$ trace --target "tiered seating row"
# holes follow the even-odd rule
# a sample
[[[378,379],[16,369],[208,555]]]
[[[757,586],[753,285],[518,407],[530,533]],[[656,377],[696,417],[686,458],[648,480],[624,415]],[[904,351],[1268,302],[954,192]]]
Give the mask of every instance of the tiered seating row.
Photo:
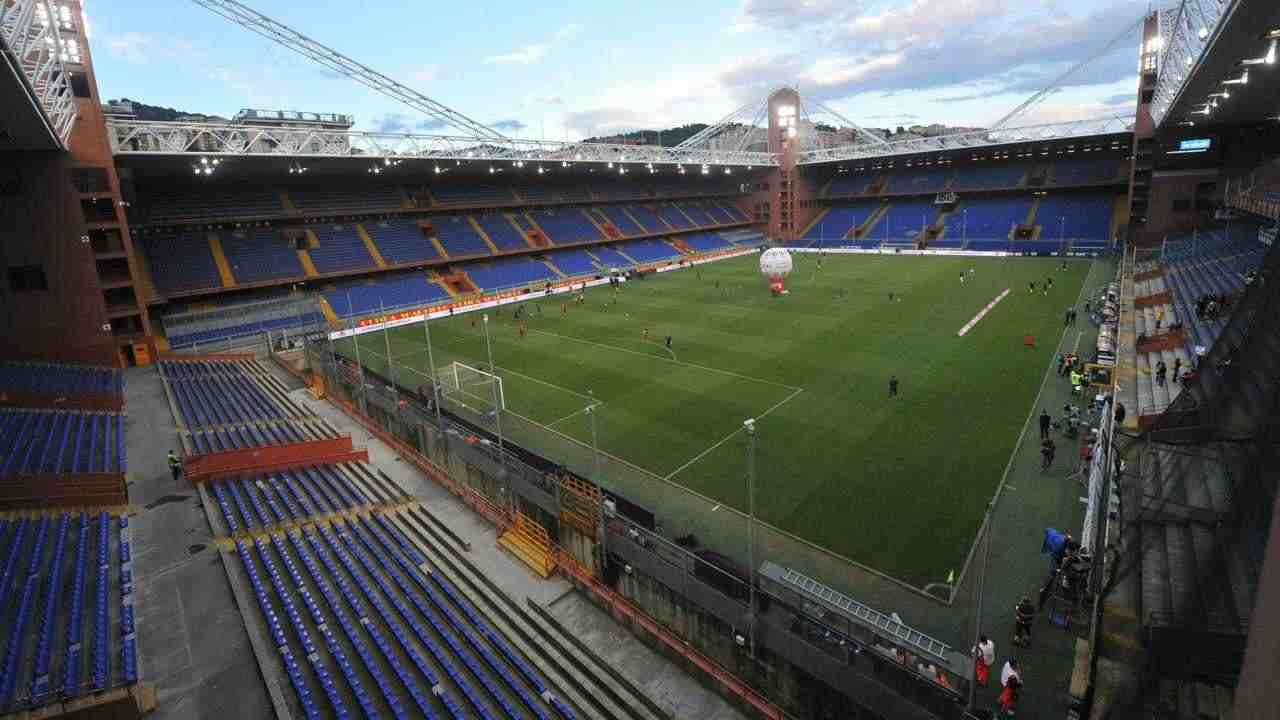
[[[426,561],[398,530],[380,515],[361,517],[350,514],[369,500],[334,467],[318,467],[250,480],[228,480],[212,484],[213,494],[230,531],[238,536],[242,529],[255,529],[257,540],[238,540],[237,549],[304,710],[317,709],[310,685],[319,683],[335,712],[344,712],[349,694],[369,717],[384,706],[396,717],[405,717],[406,697],[427,718],[441,709],[452,718],[472,717],[574,717],[570,709],[555,698],[527,661],[482,621],[473,608],[442,579],[419,568]],[[294,633],[289,641],[257,565],[262,565]],[[288,666],[298,647],[311,659],[314,678]],[[344,673],[349,693],[340,693],[328,675],[329,658]],[[323,634],[328,658],[309,640],[314,631]],[[310,616],[310,624],[291,602],[300,596]],[[367,692],[365,678],[372,678],[381,696]],[[342,630],[342,638],[329,631],[331,617]],[[366,637],[380,650],[380,659],[367,648]],[[361,659],[359,666],[348,659],[353,654]],[[276,557],[286,572],[279,572]]]
[[[123,374],[118,370],[109,368],[39,363],[9,362],[0,362],[0,392],[16,392],[55,396],[69,396],[93,394],[123,396]]]
[[[866,194],[873,182],[881,176],[887,179],[881,192],[887,194],[925,194],[936,193],[946,189],[961,191],[1026,187],[1028,173],[1038,166],[1052,168],[1047,187],[1063,187],[1100,184],[1112,182],[1119,183],[1126,180],[1121,171],[1124,162],[1114,157],[1060,158],[1050,163],[1038,163],[1021,161],[942,167],[891,168],[876,170],[858,170],[835,176],[825,193],[826,198]]]
[[[114,473],[126,471],[123,435],[123,415],[118,413],[5,409],[0,411],[0,475],[52,473]]]
[[[179,348],[211,344],[231,338],[237,338],[265,333],[313,326],[323,321],[323,315],[318,312],[239,324],[169,336],[168,340],[171,348]]]
[[[49,702],[138,680],[127,517],[119,517],[118,551],[112,552],[111,516],[107,512],[63,514],[0,520],[0,557],[4,558],[3,573],[0,577],[0,609],[5,620],[0,626],[4,652],[0,683],[0,713],[35,708]],[[115,673],[110,666],[112,615],[118,615],[120,665]],[[114,557],[118,558],[120,592],[113,601],[111,571]],[[26,558],[25,575],[19,577],[18,558]],[[96,561],[94,573],[87,572],[92,552]],[[86,590],[92,592],[93,603],[85,603]],[[83,663],[86,650],[91,658],[87,669]],[[83,637],[87,623],[91,635]]]

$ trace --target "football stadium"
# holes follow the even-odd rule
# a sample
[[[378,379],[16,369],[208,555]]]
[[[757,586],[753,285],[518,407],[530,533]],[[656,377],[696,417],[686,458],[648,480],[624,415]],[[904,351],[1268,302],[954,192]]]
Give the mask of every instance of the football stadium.
[[[1280,7],[1261,0],[1178,0],[1164,7],[1092,2],[1043,18],[1033,7],[970,9],[936,3],[741,3],[728,22],[710,5],[689,27],[720,39],[666,55],[626,56],[648,31],[601,52],[590,7],[540,41],[526,38],[524,7],[489,8],[488,32],[532,42],[509,54],[469,55],[477,8],[433,8],[458,37],[438,37],[427,67],[408,23],[371,45],[366,18],[321,18],[303,3],[197,0],[175,2],[163,34],[146,8],[68,0],[0,0],[0,292],[6,334],[0,376],[0,717],[737,719],[1276,718],[1280,587],[1277,422],[1280,417]],[[798,32],[811,49],[725,67],[711,84],[686,60],[771,51]],[[147,104],[226,102],[242,107],[228,118]],[[516,98],[510,78],[535,76],[537,97]],[[618,9],[640,29],[661,8]],[[547,55],[564,53],[572,73],[538,69]],[[496,107],[524,118],[483,121]]]

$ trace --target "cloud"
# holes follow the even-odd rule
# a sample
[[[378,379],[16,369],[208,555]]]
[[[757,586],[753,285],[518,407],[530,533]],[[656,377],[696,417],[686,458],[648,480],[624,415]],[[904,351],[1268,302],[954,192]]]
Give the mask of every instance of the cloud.
[[[828,24],[860,12],[861,2],[842,2],[838,0],[744,0],[739,18],[729,26],[728,32],[735,34],[763,29],[788,30],[819,23]]]
[[[384,133],[398,133],[431,132],[440,130],[447,127],[447,123],[442,120],[428,116],[419,118],[413,115],[395,112],[389,112],[373,118],[373,131]]]
[[[606,135],[633,130],[638,127],[652,124],[655,119],[653,115],[621,107],[611,107],[585,111],[567,113],[562,121],[567,129],[584,137]]]
[[[526,124],[517,119],[506,119],[488,124],[492,129],[505,132],[518,133],[528,128]]]
[[[374,119],[373,122],[374,131],[385,133],[407,133],[411,128],[408,117],[400,113],[387,113]]]
[[[532,64],[542,59],[548,49],[548,44],[537,43],[528,45],[521,49],[508,53],[487,57],[485,63],[512,64]]]
[[[546,41],[529,44],[511,52],[488,57],[484,62],[492,64],[521,64],[528,65],[540,61],[552,47],[577,33],[580,27],[577,23],[568,23],[556,29]]]
[[[912,113],[892,113],[888,114],[874,114],[863,116],[868,120],[915,120],[920,119],[920,116]]]
[[[1100,86],[1136,75],[1132,52],[1138,41],[1138,22],[1146,9],[1141,0],[1121,0],[1091,13],[1072,14],[1067,10],[1052,13],[1015,7],[1007,0],[914,0],[906,5],[860,14],[837,12],[837,19],[824,27],[825,37],[816,41],[804,34],[811,47],[803,55],[786,52],[762,57],[723,73],[720,81],[733,96],[745,102],[780,84],[796,84],[810,101],[827,102],[878,92],[882,97],[951,88],[950,102],[972,101],[1010,93],[1031,94],[1054,82],[1069,68],[1092,56],[1089,66],[1061,83],[1065,87]],[[826,1],[748,0],[743,13],[750,21],[778,32],[806,28],[813,13],[821,10]],[[1108,41],[1126,28],[1133,30],[1106,52],[1099,54]]]
[[[554,95],[549,96],[536,96],[530,99],[534,104],[548,105],[564,105],[566,102],[562,96]]]

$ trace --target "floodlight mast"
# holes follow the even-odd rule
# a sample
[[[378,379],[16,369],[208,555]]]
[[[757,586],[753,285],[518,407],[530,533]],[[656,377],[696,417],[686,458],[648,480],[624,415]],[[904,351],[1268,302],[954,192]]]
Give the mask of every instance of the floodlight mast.
[[[197,4],[241,26],[265,37],[332,70],[351,78],[385,95],[401,102],[477,140],[506,140],[504,135],[298,32],[234,0],[191,0]]]

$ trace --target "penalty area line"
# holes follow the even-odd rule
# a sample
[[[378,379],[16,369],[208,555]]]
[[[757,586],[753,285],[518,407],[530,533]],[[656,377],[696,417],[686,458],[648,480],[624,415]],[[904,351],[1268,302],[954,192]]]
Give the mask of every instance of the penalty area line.
[[[957,332],[957,336],[963,337],[968,332],[979,322],[1000,302],[1010,293],[1010,289],[1006,288],[981,310],[967,323]]]

